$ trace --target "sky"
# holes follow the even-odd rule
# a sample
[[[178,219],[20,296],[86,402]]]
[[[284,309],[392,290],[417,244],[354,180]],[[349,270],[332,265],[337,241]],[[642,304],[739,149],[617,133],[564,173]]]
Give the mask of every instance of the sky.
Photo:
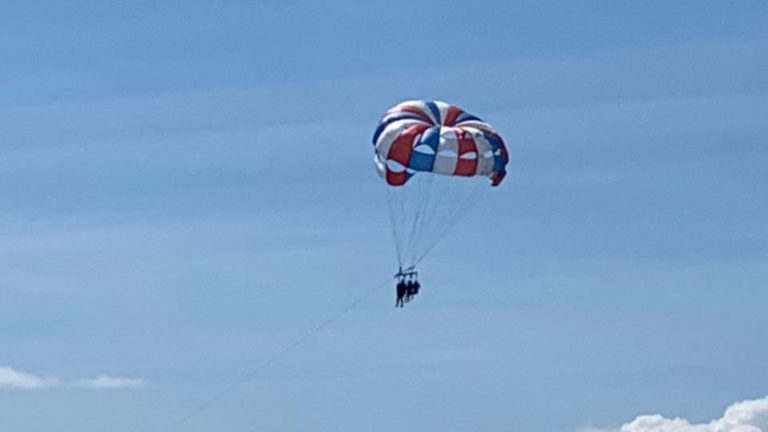
[[[532,432],[707,432],[768,430],[768,290],[768,121],[768,3],[761,1],[522,1],[252,2],[243,1],[73,2],[2,2],[0,9],[0,430],[28,432],[270,430]],[[391,280],[396,264],[383,183],[374,170],[370,140],[378,118],[390,105],[413,98],[446,100],[481,116],[503,134],[512,156],[503,186],[484,191],[475,208],[421,264],[422,293],[403,310],[395,309]],[[181,425],[178,420],[321,323],[336,320]],[[386,284],[342,316],[346,304]]]

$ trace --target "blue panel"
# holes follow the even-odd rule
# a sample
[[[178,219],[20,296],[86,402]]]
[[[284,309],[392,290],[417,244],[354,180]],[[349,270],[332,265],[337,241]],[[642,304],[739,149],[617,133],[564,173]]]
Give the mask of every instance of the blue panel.
[[[435,154],[427,154],[419,152],[413,151],[409,163],[409,168],[410,168],[416,171],[432,171],[434,164],[435,158]]]
[[[440,125],[442,122],[440,114],[440,111],[436,104],[432,101],[426,101],[426,105],[430,110],[434,117],[437,125]]]
[[[487,141],[488,141],[491,146],[491,147],[494,152],[499,149],[500,149],[502,144],[501,143],[497,138],[497,137],[492,134],[487,133],[483,130],[483,135]]]
[[[472,120],[482,121],[481,119],[471,114],[464,112],[463,112],[456,118],[455,123]]]
[[[381,120],[374,133],[372,142],[375,146],[381,134],[388,125],[394,122],[399,120],[410,119],[414,119],[424,121],[417,115],[412,113],[404,112],[400,112],[385,117]]]
[[[377,142],[379,137],[385,128],[386,128],[387,124],[383,122],[380,122],[375,131],[373,137],[372,141],[374,146],[375,146]]]
[[[439,135],[441,127],[439,126],[433,126],[426,130],[420,138],[419,145],[423,145],[425,144],[432,148],[436,154],[439,144],[440,137]]]
[[[439,146],[439,136],[440,126],[435,126],[425,130],[416,146],[425,145],[429,146],[433,150],[433,154],[427,154],[416,151],[413,151],[409,162],[409,167],[414,170],[419,171],[432,171],[434,164],[438,146]]]
[[[493,170],[497,172],[501,172],[505,170],[505,164],[503,158],[503,156],[499,155],[494,155],[494,159]]]
[[[504,171],[505,165],[504,160],[502,155],[495,155],[496,151],[502,147],[502,143],[495,135],[487,133],[483,130],[483,134],[486,140],[488,141],[492,148],[494,153],[494,158],[493,171]]]

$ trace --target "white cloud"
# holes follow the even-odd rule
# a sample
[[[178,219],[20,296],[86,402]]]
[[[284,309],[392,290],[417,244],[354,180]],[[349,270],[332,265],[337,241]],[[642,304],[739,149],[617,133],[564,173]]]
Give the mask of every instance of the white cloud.
[[[60,384],[58,379],[50,377],[41,377],[19,371],[9,367],[0,366],[0,389],[31,390],[37,390],[56,387]]]
[[[90,379],[80,379],[73,384],[77,387],[91,389],[129,389],[142,387],[147,383],[141,379],[121,377],[114,377],[103,375],[98,376],[98,377]]]
[[[110,389],[133,389],[142,387],[146,385],[146,381],[142,379],[122,377],[115,377],[104,375],[100,375],[94,378],[85,378],[79,379],[69,382],[62,382],[58,377],[41,377],[14,369],[10,367],[0,366],[0,390],[38,390],[55,388],[60,387],[71,387],[95,390]]]
[[[659,414],[645,415],[639,416],[632,421],[624,424],[618,429],[586,429],[592,432],[768,432],[768,397],[758,399],[748,400],[736,403],[727,408],[723,416],[708,423],[694,424],[683,418],[667,418]]]

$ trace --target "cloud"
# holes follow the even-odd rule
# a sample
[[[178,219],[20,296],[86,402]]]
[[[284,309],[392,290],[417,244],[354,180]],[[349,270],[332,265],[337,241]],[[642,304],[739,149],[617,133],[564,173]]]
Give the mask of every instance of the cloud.
[[[0,389],[29,390],[37,390],[51,388],[61,385],[58,379],[50,377],[41,377],[16,370],[10,367],[4,367],[0,367]]]
[[[142,387],[146,385],[146,381],[142,379],[123,377],[114,377],[106,375],[100,375],[94,378],[85,378],[79,379],[69,382],[64,382],[56,377],[41,377],[28,373],[19,371],[10,367],[0,366],[0,390],[39,390],[63,387],[77,388],[94,390],[113,389],[134,389]]]
[[[624,424],[618,429],[588,429],[584,431],[597,432],[768,432],[768,397],[759,399],[749,400],[735,403],[727,408],[723,416],[708,423],[694,424],[683,418],[667,418],[659,414],[643,415],[639,416],[632,421]]]
[[[121,377],[114,377],[103,375],[98,376],[98,377],[90,379],[82,379],[75,382],[74,386],[81,388],[92,389],[130,389],[139,388],[145,386],[146,382],[141,379]]]

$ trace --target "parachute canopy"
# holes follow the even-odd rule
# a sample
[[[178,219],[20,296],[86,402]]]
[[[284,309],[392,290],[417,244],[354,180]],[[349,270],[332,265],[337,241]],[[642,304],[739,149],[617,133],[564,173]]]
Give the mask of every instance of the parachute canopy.
[[[497,186],[505,176],[508,153],[501,136],[487,123],[455,106],[439,101],[414,100],[403,102],[388,110],[380,120],[373,137],[375,152],[374,160],[378,172],[387,182],[386,192],[399,268],[412,270],[471,208],[486,187],[479,181],[489,176],[493,186]]]
[[[492,186],[497,186],[506,174],[505,167],[509,159],[505,145],[500,135],[487,123],[455,106],[440,101],[413,100],[403,102],[389,109],[380,120],[373,137],[377,170],[390,186],[403,186],[417,171],[454,176],[486,176],[491,178]]]

